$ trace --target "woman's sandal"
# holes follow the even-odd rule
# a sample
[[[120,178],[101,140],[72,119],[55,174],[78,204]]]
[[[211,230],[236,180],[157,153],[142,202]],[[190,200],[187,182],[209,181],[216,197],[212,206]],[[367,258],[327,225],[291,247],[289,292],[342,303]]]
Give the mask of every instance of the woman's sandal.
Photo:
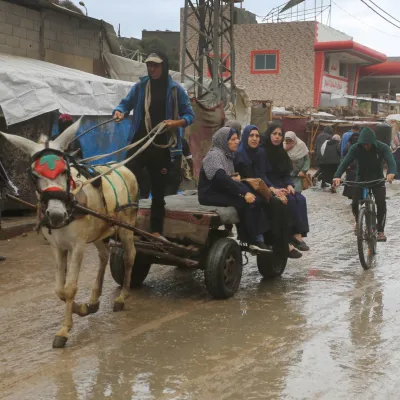
[[[304,241],[300,241],[293,237],[291,243],[297,250],[304,251],[309,251],[310,249]]]
[[[298,259],[302,257],[302,253],[300,252],[294,248],[288,253],[288,258],[294,259]]]

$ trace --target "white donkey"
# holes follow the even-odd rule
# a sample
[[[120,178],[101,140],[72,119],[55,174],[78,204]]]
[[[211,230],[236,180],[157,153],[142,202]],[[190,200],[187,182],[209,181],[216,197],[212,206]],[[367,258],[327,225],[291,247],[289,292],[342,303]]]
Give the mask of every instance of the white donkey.
[[[132,269],[136,255],[133,232],[110,224],[92,216],[86,215],[72,216],[71,190],[86,180],[73,166],[69,165],[68,160],[63,153],[74,138],[81,122],[81,118],[53,141],[41,142],[37,143],[25,138],[0,132],[7,140],[32,157],[31,172],[41,204],[41,210],[38,214],[42,224],[41,231],[52,247],[56,263],[56,295],[66,303],[65,317],[61,328],[56,334],[53,344],[54,349],[64,347],[68,339],[68,334],[73,325],[72,314],[84,316],[97,312],[99,308],[99,299],[101,295],[105,270],[109,259],[109,249],[103,239],[117,234],[123,245],[125,268],[124,284],[120,296],[114,301],[114,311],[121,311],[129,294]],[[102,184],[99,189],[90,184],[83,187],[76,198],[81,203],[98,213],[110,215],[132,225],[136,223],[137,209],[132,201],[137,201],[138,187],[135,176],[125,167],[120,167],[107,176],[101,178]],[[90,300],[88,304],[77,304],[74,300],[77,290],[77,283],[86,243],[94,243],[99,253],[100,265]],[[107,171],[108,167],[95,167],[100,172]],[[67,269],[67,255],[70,255],[70,265]]]

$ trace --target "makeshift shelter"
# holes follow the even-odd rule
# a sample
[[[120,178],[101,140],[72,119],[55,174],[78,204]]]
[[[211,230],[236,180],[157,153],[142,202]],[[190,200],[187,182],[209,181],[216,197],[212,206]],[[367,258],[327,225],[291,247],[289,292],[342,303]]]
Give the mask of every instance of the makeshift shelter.
[[[86,116],[78,134],[84,130],[106,120],[111,118],[114,107],[119,103],[120,99],[126,96],[132,85],[128,82],[113,80],[38,60],[0,54],[0,129],[7,132],[17,134],[28,138],[36,142],[41,134],[49,135],[53,132],[57,119],[58,113],[68,113],[77,118],[82,115]],[[128,119],[120,124],[112,123],[97,129],[82,137],[81,141],[85,157],[113,151],[126,145],[131,123]],[[29,158],[4,140],[0,138],[0,157],[11,178],[21,190],[21,197],[35,199],[27,177],[26,170],[29,165]]]

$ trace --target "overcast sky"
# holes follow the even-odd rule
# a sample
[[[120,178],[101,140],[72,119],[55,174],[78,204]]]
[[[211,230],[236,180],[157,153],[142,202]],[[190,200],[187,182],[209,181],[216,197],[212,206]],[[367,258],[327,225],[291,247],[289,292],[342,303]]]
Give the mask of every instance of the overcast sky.
[[[102,19],[114,25],[116,30],[121,23],[121,36],[141,38],[142,29],[153,30],[179,30],[179,17],[180,9],[184,4],[184,0],[85,0],[89,15],[95,18]],[[400,56],[400,29],[392,25],[377,15],[359,0],[332,0],[332,15],[331,26],[353,37],[355,41],[391,56]],[[272,8],[285,3],[285,0],[244,0],[243,7],[260,16],[266,15]],[[372,0],[388,13],[393,13],[393,17],[400,21],[400,7],[398,7],[399,0]],[[307,4],[313,5],[315,0],[307,0]],[[329,0],[324,0],[324,4],[329,4]],[[392,21],[400,27],[400,22]],[[322,0],[317,0],[320,5]],[[359,19],[354,19],[350,14]]]

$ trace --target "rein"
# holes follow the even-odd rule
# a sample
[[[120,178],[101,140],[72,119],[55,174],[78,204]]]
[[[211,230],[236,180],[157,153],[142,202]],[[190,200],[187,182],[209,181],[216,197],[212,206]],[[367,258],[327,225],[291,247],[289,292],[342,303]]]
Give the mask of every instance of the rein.
[[[81,169],[74,157],[63,152],[49,147],[49,140],[45,144],[46,148],[34,154],[31,158],[31,165],[35,163],[44,156],[49,155],[54,155],[59,157],[65,162],[67,185],[66,191],[58,190],[51,190],[39,191],[37,187],[37,177],[33,172],[31,166],[29,169],[29,174],[35,186],[40,198],[40,203],[39,222],[38,229],[44,226],[49,229],[50,235],[52,229],[60,229],[68,225],[73,221],[76,201],[75,196],[86,186],[105,176],[110,174],[117,169],[125,165],[144,151],[152,144],[159,148],[167,148],[176,146],[177,140],[176,133],[170,135],[168,144],[164,145],[159,145],[153,142],[158,136],[169,130],[164,122],[161,122],[144,137],[138,141],[113,152],[80,160],[80,162],[85,162],[94,161],[132,149],[145,142],[133,155],[121,162],[117,163],[112,167],[106,171],[77,185],[72,178],[71,171],[71,164],[75,167],[78,172],[78,179],[81,175]],[[64,202],[68,213],[68,217],[63,225],[58,227],[53,227],[44,212],[50,200],[59,200]],[[111,119],[95,126],[87,130],[75,138],[74,140],[78,139],[90,131],[100,126],[115,121]]]

